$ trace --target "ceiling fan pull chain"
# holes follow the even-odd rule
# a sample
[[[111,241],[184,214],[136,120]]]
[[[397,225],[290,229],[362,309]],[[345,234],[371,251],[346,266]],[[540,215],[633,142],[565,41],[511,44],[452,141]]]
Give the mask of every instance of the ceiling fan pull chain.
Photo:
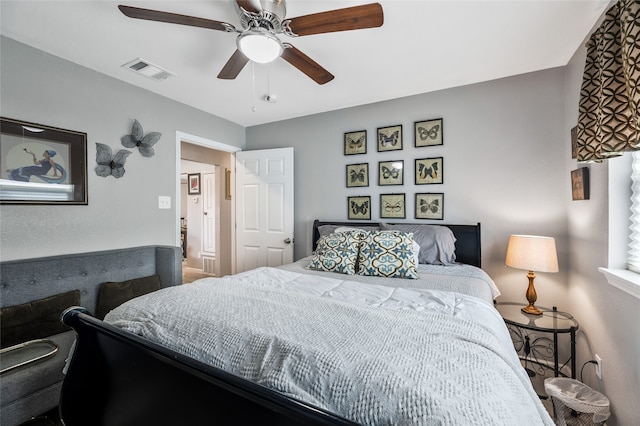
[[[268,98],[271,94],[270,85],[270,63],[268,63],[267,66],[267,96]]]
[[[256,112],[255,99],[256,98],[255,91],[255,64],[252,60],[251,62],[252,68],[252,97],[251,95],[252,103],[251,110],[252,112]]]

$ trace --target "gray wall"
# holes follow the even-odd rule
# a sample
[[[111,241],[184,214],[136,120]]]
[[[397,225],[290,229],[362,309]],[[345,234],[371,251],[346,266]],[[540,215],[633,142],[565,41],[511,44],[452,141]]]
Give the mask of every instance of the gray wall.
[[[444,223],[482,223],[483,266],[496,282],[503,294],[500,300],[525,302],[526,272],[504,267],[508,236],[513,232],[553,236],[557,242],[560,270],[557,274],[537,274],[538,304],[572,312],[579,322],[577,369],[597,353],[606,361],[602,382],[590,374],[594,369],[585,368],[585,382],[610,397],[613,414],[608,425],[635,425],[640,415],[637,403],[640,399],[640,335],[631,328],[639,324],[639,301],[607,284],[597,266],[607,266],[608,236],[606,221],[608,204],[607,163],[591,166],[592,196],[591,201],[571,202],[569,172],[578,166],[571,158],[570,131],[577,121],[577,101],[584,58],[577,54],[570,66],[390,101],[247,128],[247,149],[293,146],[295,153],[295,255],[297,259],[311,253],[310,231],[313,219],[347,220],[346,200],[348,195],[371,195],[373,207],[372,219],[379,221],[379,193],[405,192],[407,201],[407,222],[417,222],[413,215],[414,192],[445,192]],[[414,158],[444,156],[444,185],[414,186]],[[414,148],[413,122],[438,117],[444,118],[444,146]],[[378,153],[375,142],[376,127],[403,124],[404,150]],[[378,187],[378,161],[405,160],[405,184],[401,187]],[[343,133],[366,128],[368,135],[367,155],[343,156]],[[367,188],[346,188],[345,164],[369,162],[371,185]]]
[[[347,196],[352,195],[371,195],[373,207],[372,220],[379,220],[379,193],[405,192],[407,204],[407,222],[414,222],[414,193],[419,192],[444,192],[444,223],[482,223],[483,265],[510,299],[523,299],[527,280],[523,272],[504,268],[507,239],[512,232],[555,236],[558,240],[561,262],[566,265],[566,197],[570,196],[564,160],[569,148],[565,142],[563,70],[555,69],[542,72],[400,99],[247,128],[247,149],[293,146],[295,155],[295,257],[300,258],[311,253],[310,228],[313,219],[347,220]],[[444,119],[444,146],[414,148],[413,122],[439,117]],[[567,308],[559,296],[566,291],[566,267],[558,274],[539,274],[539,304],[549,306],[554,304]],[[414,159],[442,155],[444,184],[440,185],[414,185]],[[402,151],[377,152],[375,137],[377,127],[402,124],[404,132],[404,147]],[[404,186],[378,187],[378,161],[399,160],[405,161]],[[366,129],[368,134],[367,154],[344,156],[343,151],[343,132]],[[368,162],[370,170],[370,186],[366,188],[346,188],[346,164]]]
[[[151,244],[176,244],[176,211],[179,207],[176,186],[179,163],[176,158],[176,131],[239,147],[244,147],[245,131],[243,127],[82,67],[3,37],[1,41],[0,89],[2,94],[0,107],[2,116],[84,132],[88,134],[88,206],[46,206],[0,205],[0,257],[5,260]],[[95,143],[100,142],[119,150],[121,137],[130,132],[133,119],[138,119],[146,132],[159,131],[163,136],[155,146],[155,156],[147,159],[136,153],[129,156],[125,165],[126,174],[120,179],[98,177],[95,173]],[[158,210],[159,195],[169,195],[172,199],[172,209]]]

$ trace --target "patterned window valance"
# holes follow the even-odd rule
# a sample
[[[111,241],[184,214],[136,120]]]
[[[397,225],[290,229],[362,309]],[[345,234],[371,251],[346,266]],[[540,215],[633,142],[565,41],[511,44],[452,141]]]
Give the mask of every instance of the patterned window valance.
[[[640,150],[640,92],[638,88],[640,81],[640,0],[621,0],[608,10],[602,24],[591,36],[587,46],[587,56],[581,90],[577,131],[577,161],[597,161],[629,151]]]

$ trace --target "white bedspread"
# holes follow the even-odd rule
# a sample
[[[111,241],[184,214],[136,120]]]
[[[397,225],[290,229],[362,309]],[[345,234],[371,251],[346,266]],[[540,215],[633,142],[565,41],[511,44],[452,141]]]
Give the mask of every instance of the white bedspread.
[[[330,272],[310,270],[306,268],[310,261],[311,257],[306,257],[293,263],[280,266],[279,269],[289,270],[293,272],[337,278],[360,282],[366,282],[385,286],[428,289],[450,291],[471,295],[491,302],[501,294],[494,282],[486,272],[479,268],[471,265],[461,264],[443,266],[437,265],[419,264],[417,267],[419,279],[390,278],[371,276],[348,275]]]
[[[273,268],[259,268],[233,277],[203,279],[191,284],[163,289],[127,302],[107,315],[105,321],[177,351],[288,395],[326,409],[359,423],[373,425],[553,425],[532,387],[516,355],[504,323],[491,304],[477,298],[454,293],[419,289],[395,288],[300,274]]]

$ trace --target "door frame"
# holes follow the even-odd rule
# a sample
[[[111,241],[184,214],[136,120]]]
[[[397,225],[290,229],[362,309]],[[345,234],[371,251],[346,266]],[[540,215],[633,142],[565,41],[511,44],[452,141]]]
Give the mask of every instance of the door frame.
[[[181,142],[184,142],[234,154],[243,149],[239,147],[215,141],[176,130],[175,148],[176,146],[175,187],[174,195],[175,227],[175,242],[176,246],[180,247],[180,216],[179,197],[181,192],[180,181]],[[231,228],[232,272],[235,272],[235,226]],[[231,169],[232,176],[235,175],[235,158],[231,163]],[[235,217],[235,203],[232,203],[232,217]]]

